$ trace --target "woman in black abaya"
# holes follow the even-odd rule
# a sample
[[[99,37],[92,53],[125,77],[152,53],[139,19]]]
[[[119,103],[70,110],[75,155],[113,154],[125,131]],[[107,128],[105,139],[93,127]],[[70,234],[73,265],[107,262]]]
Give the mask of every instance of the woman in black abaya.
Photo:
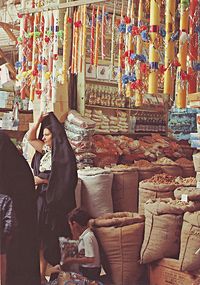
[[[0,131],[0,193],[5,194],[11,197],[16,215],[17,223],[17,228],[11,241],[7,253],[7,278],[6,285],[40,285],[39,262],[39,245],[37,231],[36,200],[33,176],[28,164],[24,158],[17,149],[6,134],[2,131]]]
[[[30,130],[27,137],[30,144],[35,148],[36,152],[32,164],[34,170],[35,180],[38,195],[37,204],[39,228],[39,231],[41,243],[41,277],[42,283],[45,283],[45,272],[47,262],[54,266],[60,262],[60,250],[58,240],[58,236],[69,236],[70,232],[69,227],[67,230],[66,215],[76,206],[75,199],[75,190],[77,182],[77,171],[75,155],[67,138],[63,125],[58,120],[52,112],[48,114],[42,115],[39,117],[37,122]],[[40,126],[41,123],[40,133],[38,139],[36,136],[37,131]]]

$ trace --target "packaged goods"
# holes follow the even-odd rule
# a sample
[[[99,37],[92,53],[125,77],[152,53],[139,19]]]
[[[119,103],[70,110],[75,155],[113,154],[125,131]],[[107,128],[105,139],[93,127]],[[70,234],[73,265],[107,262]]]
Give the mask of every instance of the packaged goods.
[[[67,118],[70,123],[74,123],[72,124],[79,126],[77,127],[86,128],[95,128],[95,122],[91,120],[80,115],[77,111],[73,110],[70,110],[68,114],[68,117]]]
[[[74,257],[78,256],[78,245],[79,241],[77,240],[71,240],[68,238],[63,237],[59,237],[59,240],[61,252],[61,257],[60,264],[62,265],[64,262],[65,258],[70,257]]]
[[[140,250],[143,238],[144,230],[144,216],[134,213],[123,212],[121,213],[108,214],[92,221],[92,225],[98,240],[100,246],[100,250],[102,257],[103,267],[107,274],[112,277],[113,284],[118,285],[137,285],[141,283],[139,281],[143,274],[144,270],[143,266],[138,262]]]

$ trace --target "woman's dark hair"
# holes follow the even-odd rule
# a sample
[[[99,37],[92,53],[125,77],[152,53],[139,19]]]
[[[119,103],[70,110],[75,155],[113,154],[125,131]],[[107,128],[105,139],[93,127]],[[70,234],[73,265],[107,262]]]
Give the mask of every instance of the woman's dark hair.
[[[53,132],[53,130],[51,125],[46,125],[48,126],[44,126],[44,129],[48,129],[52,134]]]
[[[87,225],[89,221],[92,217],[84,210],[80,208],[76,208],[73,210],[67,215],[69,223],[70,222],[74,222],[74,221],[78,223],[81,226],[87,226]]]

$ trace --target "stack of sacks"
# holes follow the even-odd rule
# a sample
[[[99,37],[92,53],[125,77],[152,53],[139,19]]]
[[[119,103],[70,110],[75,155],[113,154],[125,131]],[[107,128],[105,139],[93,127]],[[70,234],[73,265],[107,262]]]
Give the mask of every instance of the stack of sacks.
[[[123,132],[121,133],[126,133],[128,132],[128,128],[127,113],[122,111],[118,111],[117,116],[108,116],[104,114],[103,114],[102,110],[98,110],[94,109],[93,111],[88,109],[86,109],[85,112],[85,117],[86,117],[92,120],[96,123],[95,131],[98,133],[103,133],[107,134],[114,133]]]
[[[82,117],[77,111],[73,110],[71,110],[68,115],[67,119],[65,122],[65,127],[67,136],[71,145],[75,152],[77,162],[77,166],[78,168],[82,168],[90,166],[93,166],[94,158],[95,158],[95,154],[93,154],[91,150],[92,142],[92,136],[94,132],[95,124],[96,123],[87,118]]]

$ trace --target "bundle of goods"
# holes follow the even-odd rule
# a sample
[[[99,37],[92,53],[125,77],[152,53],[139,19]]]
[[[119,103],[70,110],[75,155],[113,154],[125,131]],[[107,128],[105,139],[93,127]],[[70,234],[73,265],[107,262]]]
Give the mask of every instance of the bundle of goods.
[[[184,271],[190,271],[199,270],[200,268],[200,211],[197,211],[193,213],[185,213],[183,219],[183,224],[181,234],[181,243],[179,259],[181,266],[181,270]]]
[[[108,137],[105,137],[101,135],[94,135],[93,138],[93,152],[94,152],[96,156],[94,161],[94,165],[98,167],[102,167],[109,166],[113,164],[117,164],[119,158],[119,154],[118,149],[114,142]]]
[[[162,173],[164,174],[157,174],[152,177],[152,178],[144,180],[139,183],[139,212],[140,214],[144,214],[144,203],[150,199],[161,198],[170,198],[174,199],[174,193],[173,195],[174,190],[180,185],[175,181],[175,177]]]
[[[193,161],[190,160],[185,158],[180,158],[175,161],[177,165],[178,164],[181,167],[182,171],[182,177],[188,177],[195,176],[195,171]]]
[[[137,167],[138,172],[139,176],[139,182],[143,180],[148,179],[157,174],[161,172],[161,170],[159,166],[156,166],[150,162],[146,160],[139,160],[134,162],[134,166]]]
[[[91,120],[81,116],[77,111],[73,110],[72,109],[69,113],[65,122],[65,127],[67,136],[71,145],[75,152],[77,163],[77,167],[79,168],[83,168],[89,166],[93,166],[94,162],[95,155],[93,154],[91,150],[92,142],[92,136],[94,132],[95,124],[96,123]]]
[[[143,273],[143,267],[138,263],[144,232],[144,216],[141,216],[138,214],[127,212],[122,212],[120,213],[108,214],[93,220],[91,220],[91,224],[99,242],[100,247],[100,251],[102,255],[103,268],[109,276],[111,276],[112,280],[115,285],[138,285]]]
[[[131,166],[119,165],[117,165],[110,168],[113,174],[112,194],[113,204],[113,208],[114,212],[127,211],[133,212],[137,212],[138,188],[138,173],[136,168]]]
[[[169,121],[168,125],[171,130],[172,130],[173,134],[174,137],[178,140],[188,140],[190,137],[190,133],[195,132],[197,128],[196,123],[196,116],[197,110],[193,109],[195,108],[190,108],[180,109],[174,108],[176,109],[172,109],[169,115]]]
[[[184,202],[179,200],[165,199],[156,199],[154,200],[149,200],[145,205],[145,233],[141,251],[141,263],[146,264],[165,257],[175,258],[179,257],[180,242],[181,232],[183,217],[184,213],[189,212],[194,212],[200,210],[200,203],[190,201],[188,202]]]
[[[78,170],[78,176],[81,181],[81,207],[85,209],[92,217],[96,218],[103,214],[113,212],[112,191],[111,193],[112,187],[113,175],[110,170],[107,170],[99,168],[90,168]]]
[[[110,116],[103,114],[102,110],[98,110],[94,109],[93,111],[88,109],[86,109],[85,114],[86,117],[91,119],[92,120],[96,122],[95,132],[99,134],[104,133],[102,134],[121,133],[128,133],[128,122],[127,113],[122,111],[117,110],[117,116]]]
[[[178,176],[182,176],[182,170],[181,168],[177,163],[170,159],[166,157],[161,157],[163,158],[158,159],[154,164],[160,167],[162,171],[163,172],[169,175],[175,176],[176,177]]]

